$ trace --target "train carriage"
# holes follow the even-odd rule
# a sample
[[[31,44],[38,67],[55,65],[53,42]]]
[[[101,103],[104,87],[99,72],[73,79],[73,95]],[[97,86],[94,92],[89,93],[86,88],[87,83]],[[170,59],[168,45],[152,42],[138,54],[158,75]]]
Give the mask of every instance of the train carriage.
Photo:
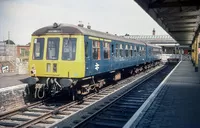
[[[117,80],[121,79],[122,74],[127,72],[133,74],[138,72],[149,67],[156,62],[161,60],[156,56],[159,56],[160,47],[155,46],[144,43],[136,40],[132,40],[121,37],[114,35],[93,30],[86,28],[73,25],[69,25],[61,24],[59,25],[55,23],[53,26],[48,26],[35,31],[32,35],[32,39],[30,51],[29,66],[31,76],[29,85],[34,88],[34,92],[35,90],[39,95],[34,97],[45,97],[40,95],[38,91],[42,89],[44,92],[54,94],[61,91],[64,88],[76,90],[76,93],[86,94],[92,90],[100,87],[105,84],[108,78],[113,80]]]

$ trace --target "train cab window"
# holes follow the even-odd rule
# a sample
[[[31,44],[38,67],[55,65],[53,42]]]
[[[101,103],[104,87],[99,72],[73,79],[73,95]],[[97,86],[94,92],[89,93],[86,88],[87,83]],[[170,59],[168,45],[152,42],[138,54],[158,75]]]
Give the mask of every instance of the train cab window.
[[[59,49],[59,45],[60,39],[58,38],[48,38],[47,47],[47,60],[58,60]]]
[[[33,52],[33,59],[35,60],[39,60],[43,59],[44,44],[44,38],[36,38],[35,40],[34,38]]]
[[[109,59],[110,57],[110,44],[107,42],[103,42],[104,55],[104,59]]]
[[[121,57],[125,56],[123,54],[123,45],[121,43],[119,48],[120,50],[120,57]]]
[[[100,42],[98,41],[93,41],[92,44],[93,44],[92,47],[93,47],[92,51],[93,55],[93,59],[100,60]]]
[[[75,60],[76,52],[76,38],[63,38],[63,43],[62,56],[62,60]]]
[[[132,57],[133,55],[133,51],[132,44],[129,49],[130,49],[129,52],[129,56]]]
[[[129,55],[128,51],[129,51],[128,45],[125,45],[125,56],[128,57]]]

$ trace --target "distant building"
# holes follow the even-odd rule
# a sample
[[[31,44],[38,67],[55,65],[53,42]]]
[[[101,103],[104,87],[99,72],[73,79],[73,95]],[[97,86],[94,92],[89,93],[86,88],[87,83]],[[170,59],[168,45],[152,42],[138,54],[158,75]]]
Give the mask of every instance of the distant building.
[[[0,41],[0,56],[6,55],[5,54],[5,42],[4,41]]]
[[[23,57],[28,57],[29,55],[29,53],[30,45],[17,45],[16,49],[17,53],[17,56],[18,58]]]

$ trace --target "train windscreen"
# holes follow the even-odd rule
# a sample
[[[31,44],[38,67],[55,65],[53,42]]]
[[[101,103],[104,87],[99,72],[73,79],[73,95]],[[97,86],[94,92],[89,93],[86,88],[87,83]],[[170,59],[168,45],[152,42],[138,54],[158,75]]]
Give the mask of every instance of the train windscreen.
[[[47,60],[58,60],[59,50],[59,48],[60,38],[48,38],[47,47]]]
[[[44,44],[44,38],[36,38],[35,40],[34,38],[33,52],[33,59],[36,60],[42,60],[43,58]]]
[[[63,41],[63,45],[62,49],[63,47],[62,54],[62,60],[75,60],[76,50],[76,38],[64,38]]]

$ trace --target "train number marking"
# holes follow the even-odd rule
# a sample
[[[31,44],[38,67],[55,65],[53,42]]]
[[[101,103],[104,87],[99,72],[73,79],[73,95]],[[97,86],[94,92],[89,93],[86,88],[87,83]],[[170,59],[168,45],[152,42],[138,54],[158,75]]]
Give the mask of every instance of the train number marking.
[[[98,71],[100,65],[97,63],[95,65],[95,69]]]

